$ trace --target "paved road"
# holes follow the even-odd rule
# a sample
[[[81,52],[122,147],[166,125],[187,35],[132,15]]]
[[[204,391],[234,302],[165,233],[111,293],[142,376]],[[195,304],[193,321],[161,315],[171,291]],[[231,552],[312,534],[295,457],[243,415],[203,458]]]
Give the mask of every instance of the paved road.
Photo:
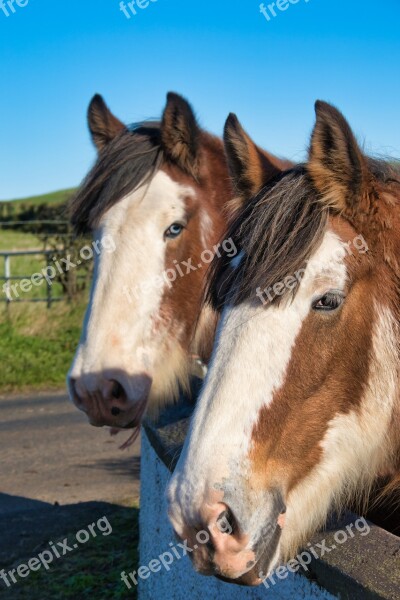
[[[119,503],[139,497],[139,486],[140,442],[136,441],[135,445],[126,451],[120,451],[119,447],[130,434],[124,433],[112,438],[106,429],[97,429],[88,424],[85,416],[70,404],[64,393],[14,398],[0,397],[0,516],[24,509],[40,507],[40,502],[66,504],[93,501]]]

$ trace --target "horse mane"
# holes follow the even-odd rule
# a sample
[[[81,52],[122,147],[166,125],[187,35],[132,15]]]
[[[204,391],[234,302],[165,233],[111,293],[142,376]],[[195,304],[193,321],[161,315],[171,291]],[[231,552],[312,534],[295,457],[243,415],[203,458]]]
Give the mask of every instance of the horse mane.
[[[400,184],[400,159],[387,159],[383,158],[367,157],[367,164],[370,171],[377,180],[382,183],[385,184],[395,183]]]
[[[103,148],[95,164],[82,183],[79,189],[69,204],[70,219],[76,234],[84,234],[96,227],[103,214],[126,195],[151,179],[160,166],[163,160],[163,151],[161,147],[161,138],[160,123],[156,121],[137,124],[125,129]]]
[[[246,204],[236,217],[227,234],[227,238],[232,237],[236,246],[243,255],[238,267],[227,276],[235,279],[234,293],[230,300],[236,304],[255,298],[256,289],[260,287],[264,289],[281,281],[302,267],[322,237],[326,222],[327,215],[318,202],[318,196],[303,165],[298,165],[281,174],[272,181],[256,197]],[[221,307],[216,290],[228,266],[228,260],[224,256],[211,264],[210,275],[207,283],[206,300],[217,309]],[[286,296],[282,295],[273,300],[277,302]]]

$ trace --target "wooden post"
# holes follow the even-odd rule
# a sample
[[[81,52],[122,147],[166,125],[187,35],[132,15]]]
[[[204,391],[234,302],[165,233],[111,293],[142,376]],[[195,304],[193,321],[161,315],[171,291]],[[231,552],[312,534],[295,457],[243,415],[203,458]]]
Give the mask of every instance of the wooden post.
[[[5,286],[4,290],[5,288],[7,306],[9,305],[11,301],[10,286],[11,274],[10,259],[10,255],[6,254],[4,257],[4,266]]]
[[[49,309],[51,308],[52,300],[52,283],[49,279],[46,279],[47,291],[47,308]],[[45,253],[47,267],[51,266],[50,265],[50,255],[47,253]]]

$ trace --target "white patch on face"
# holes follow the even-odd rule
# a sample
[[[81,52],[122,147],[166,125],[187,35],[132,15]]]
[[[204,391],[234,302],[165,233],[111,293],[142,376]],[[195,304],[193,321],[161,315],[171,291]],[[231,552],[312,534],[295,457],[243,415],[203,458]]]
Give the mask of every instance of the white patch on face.
[[[227,482],[235,489],[236,498],[232,507],[233,514],[245,517],[246,532],[249,536],[249,546],[256,541],[262,523],[266,523],[270,509],[266,504],[265,497],[250,488],[247,457],[250,449],[252,432],[262,408],[270,405],[276,392],[284,383],[287,370],[295,343],[304,321],[311,310],[316,295],[325,293],[331,289],[344,290],[346,282],[345,251],[337,235],[328,230],[318,249],[308,263],[305,273],[293,302],[264,308],[255,296],[254,301],[234,307],[229,306],[224,310],[218,332],[212,361],[201,396],[198,402],[184,449],[169,488],[171,519],[176,530],[181,532],[186,524],[195,523],[200,513],[202,505],[215,487]]]
[[[161,312],[161,301],[166,285],[164,278],[166,247],[164,233],[172,223],[185,220],[185,197],[194,193],[192,188],[182,186],[172,180],[166,173],[159,171],[150,182],[124,198],[108,211],[101,220],[99,231],[95,233],[95,240],[106,235],[112,237],[116,248],[113,253],[102,253],[97,261],[91,299],[87,312],[81,341],[69,376],[76,379],[81,378],[86,386],[97,390],[102,378],[115,371],[126,373],[128,384],[130,376],[143,373],[153,376],[160,360],[164,358],[169,345],[173,346],[173,337],[180,332],[170,332],[171,323],[168,315]],[[171,347],[171,362],[174,363],[175,348]],[[134,390],[125,390],[130,394]]]

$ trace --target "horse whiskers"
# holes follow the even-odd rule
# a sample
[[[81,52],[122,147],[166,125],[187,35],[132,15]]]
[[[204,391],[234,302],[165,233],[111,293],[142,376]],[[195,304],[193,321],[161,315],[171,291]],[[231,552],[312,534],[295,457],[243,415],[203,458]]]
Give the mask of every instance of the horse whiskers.
[[[130,437],[120,446],[119,447],[120,450],[125,450],[132,446],[134,444],[138,437],[140,433],[140,426],[137,426],[134,430]]]

